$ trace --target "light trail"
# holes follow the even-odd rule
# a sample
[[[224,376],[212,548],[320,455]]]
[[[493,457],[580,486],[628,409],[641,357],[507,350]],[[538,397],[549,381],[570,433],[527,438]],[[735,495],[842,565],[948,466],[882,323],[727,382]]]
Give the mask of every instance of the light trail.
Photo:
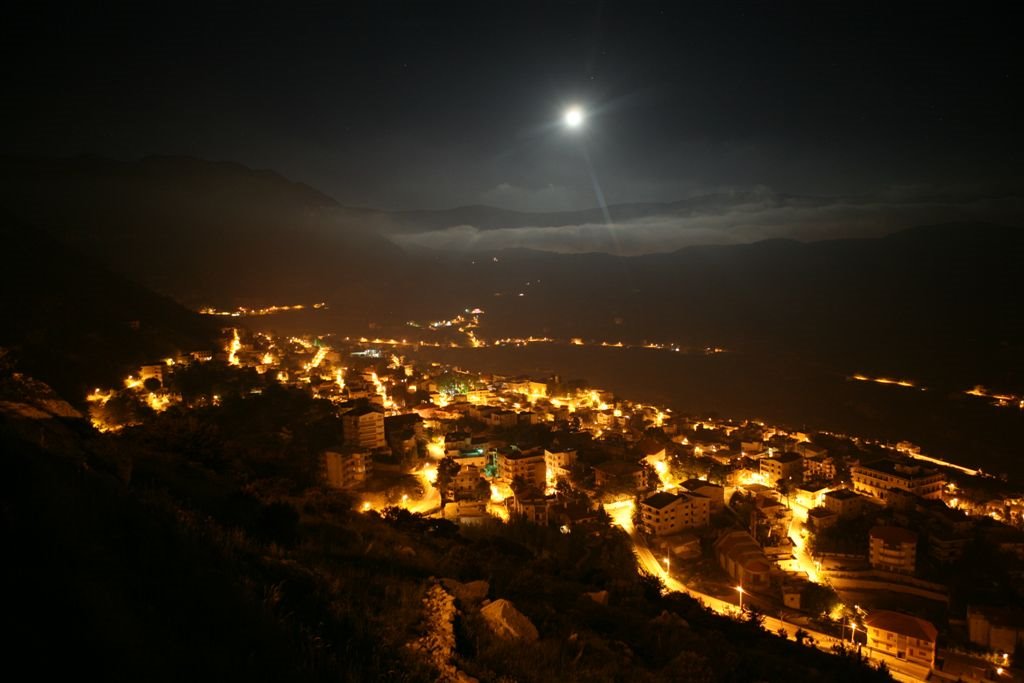
[[[866,382],[871,382],[886,385],[893,385],[908,388],[916,388],[916,384],[909,380],[892,379],[885,377],[871,377],[860,374],[855,374],[850,377],[851,380]],[[921,390],[925,390],[925,388],[921,386]]]

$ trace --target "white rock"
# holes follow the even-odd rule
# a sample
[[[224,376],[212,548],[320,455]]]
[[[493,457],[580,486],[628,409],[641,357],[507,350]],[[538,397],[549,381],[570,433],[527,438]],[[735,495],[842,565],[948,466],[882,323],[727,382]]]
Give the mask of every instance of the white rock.
[[[495,634],[504,639],[512,640],[519,639],[529,642],[535,642],[539,637],[539,633],[528,617],[519,612],[510,601],[503,599],[498,599],[483,607],[480,612]]]

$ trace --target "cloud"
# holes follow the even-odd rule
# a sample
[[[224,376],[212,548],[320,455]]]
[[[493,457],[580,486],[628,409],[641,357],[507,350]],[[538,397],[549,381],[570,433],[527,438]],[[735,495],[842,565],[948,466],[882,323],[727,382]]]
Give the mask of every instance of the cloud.
[[[579,192],[564,186],[551,184],[538,188],[527,188],[503,182],[481,193],[478,199],[481,203],[497,207],[521,211],[559,211],[570,210],[585,204],[592,196],[580,196]]]
[[[452,251],[492,251],[510,248],[524,248],[562,253],[602,252],[621,255],[667,252],[693,245],[748,243],[775,238],[809,241],[838,238],[880,236],[911,226],[961,221],[984,221],[1018,225],[1024,215],[1024,198],[1014,195],[999,197],[942,196],[934,192],[900,192],[874,198],[793,198],[762,192],[742,194],[706,205],[666,206],[663,212],[606,224],[591,220],[544,227],[529,224],[497,230],[483,230],[471,225],[460,225],[438,230],[391,236],[401,246],[422,247]]]

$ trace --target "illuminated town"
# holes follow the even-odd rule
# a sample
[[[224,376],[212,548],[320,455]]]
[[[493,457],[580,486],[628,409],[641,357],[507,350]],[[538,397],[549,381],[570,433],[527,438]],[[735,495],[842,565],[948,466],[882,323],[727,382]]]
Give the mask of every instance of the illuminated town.
[[[1024,89],[1019,20],[1010,3],[826,3],[389,0],[385,2],[226,3],[8,3],[3,9],[5,125],[0,128],[0,513],[7,678],[117,682],[674,683],[1024,683],[1024,128],[1013,94]]]
[[[92,425],[101,432],[117,431],[146,420],[144,410],[115,413],[107,409],[115,399],[127,399],[156,413],[220,405],[219,394],[184,397],[174,391],[176,372],[214,362],[254,374],[253,395],[274,384],[298,388],[333,405],[344,426],[336,448],[322,452],[323,483],[351,494],[359,511],[378,515],[395,508],[468,526],[518,519],[568,532],[593,524],[602,516],[629,534],[641,570],[662,580],[665,590],[689,594],[714,612],[738,618],[754,608],[770,630],[830,652],[854,649],[903,680],[927,680],[939,652],[933,624],[898,612],[903,601],[919,601],[941,614],[950,600],[970,600],[941,576],[976,543],[988,544],[1024,565],[1024,494],[992,494],[990,474],[926,455],[910,442],[888,445],[841,434],[797,431],[752,420],[693,418],[557,377],[535,378],[474,374],[456,367],[402,356],[404,346],[419,356],[441,342],[272,335],[228,327],[222,352],[184,355],[143,366],[118,388],[98,388],[88,396]],[[962,643],[990,653],[970,666],[1003,666],[1014,649],[996,630],[999,617],[985,606],[974,607]],[[456,329],[470,346],[551,342],[529,338],[488,342],[476,336],[482,311],[475,309],[455,318],[423,325],[427,330]],[[857,380],[912,387],[912,382],[857,376]],[[913,647],[894,647],[891,639],[917,638]]]

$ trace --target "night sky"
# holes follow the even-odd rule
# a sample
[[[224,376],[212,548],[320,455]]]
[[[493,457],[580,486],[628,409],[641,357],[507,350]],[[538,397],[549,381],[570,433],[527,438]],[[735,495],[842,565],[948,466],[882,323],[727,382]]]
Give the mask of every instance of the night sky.
[[[996,3],[807,3],[582,3],[331,3],[316,9],[261,3],[242,5],[168,3],[163,10],[126,5],[115,10],[84,2],[78,9],[21,1],[3,10],[0,33],[5,96],[1,153],[23,155],[100,155],[129,160],[152,154],[188,155],[273,169],[317,187],[345,204],[392,208],[436,208],[482,203],[517,209],[574,209],[594,206],[593,168],[608,202],[671,201],[709,192],[758,188],[797,194],[889,197],[905,194],[978,197],[1011,191],[1021,178],[1022,129],[1015,97],[1022,89],[1018,24]],[[566,131],[559,119],[570,103],[580,103],[589,114],[583,132]]]

